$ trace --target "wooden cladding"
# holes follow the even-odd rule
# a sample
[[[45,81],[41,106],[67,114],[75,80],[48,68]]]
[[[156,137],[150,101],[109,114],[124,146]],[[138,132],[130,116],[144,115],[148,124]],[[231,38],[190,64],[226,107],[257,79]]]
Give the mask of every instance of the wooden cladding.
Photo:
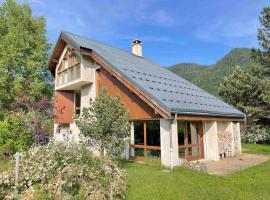
[[[56,81],[56,85],[59,86],[74,80],[82,78],[81,77],[81,70],[80,57],[69,49],[68,48],[57,69]]]
[[[102,90],[102,88],[105,88],[110,95],[114,96],[118,95],[120,97],[121,101],[125,106],[127,109],[129,113],[129,118],[133,120],[136,119],[151,119],[155,118],[160,117],[159,115],[155,114],[154,109],[149,106],[143,101],[135,94],[113,76],[103,68],[101,67],[96,73],[96,90],[97,96]]]
[[[62,71],[72,67],[73,66],[78,65],[80,63],[80,59],[78,55],[73,52],[69,49],[68,48],[57,70],[57,74],[58,73]]]
[[[54,109],[54,122],[60,124],[72,123],[73,122],[74,108],[74,92],[68,91],[55,91],[54,100],[55,98]]]

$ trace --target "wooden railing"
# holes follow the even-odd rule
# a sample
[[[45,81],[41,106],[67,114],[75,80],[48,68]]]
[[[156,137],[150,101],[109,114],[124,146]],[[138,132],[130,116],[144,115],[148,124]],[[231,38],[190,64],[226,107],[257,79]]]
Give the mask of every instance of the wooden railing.
[[[78,63],[74,65],[62,70],[58,72],[57,71],[57,76],[56,85],[59,86],[60,86],[67,83],[81,78],[81,67],[80,63]]]

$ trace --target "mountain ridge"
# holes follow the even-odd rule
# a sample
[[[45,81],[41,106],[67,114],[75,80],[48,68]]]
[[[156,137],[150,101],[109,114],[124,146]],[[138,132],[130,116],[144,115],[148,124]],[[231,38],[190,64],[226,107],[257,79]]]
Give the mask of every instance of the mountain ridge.
[[[218,89],[220,85],[223,81],[225,77],[230,75],[234,70],[236,66],[240,66],[241,69],[245,71],[250,71],[251,67],[256,64],[251,57],[251,49],[247,48],[234,48],[225,55],[214,64],[207,65],[203,65],[195,63],[181,63],[170,66],[168,69],[180,76],[195,84],[203,89],[216,96],[218,96]]]

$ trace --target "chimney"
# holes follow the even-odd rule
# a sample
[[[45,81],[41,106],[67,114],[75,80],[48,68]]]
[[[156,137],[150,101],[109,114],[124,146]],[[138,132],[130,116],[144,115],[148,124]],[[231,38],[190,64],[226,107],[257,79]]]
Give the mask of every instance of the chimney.
[[[140,40],[136,39],[132,41],[132,53],[137,56],[142,57],[142,42]]]

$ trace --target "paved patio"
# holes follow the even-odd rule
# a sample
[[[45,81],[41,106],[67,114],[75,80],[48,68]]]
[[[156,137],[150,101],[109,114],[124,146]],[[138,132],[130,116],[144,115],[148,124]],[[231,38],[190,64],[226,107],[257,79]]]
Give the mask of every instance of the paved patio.
[[[227,158],[224,159],[219,161],[206,161],[204,164],[206,165],[207,173],[211,174],[212,175],[224,176],[229,175],[235,172],[254,166],[267,161],[268,160],[270,160],[270,156],[266,155],[259,155],[243,153],[244,154],[235,157]]]

